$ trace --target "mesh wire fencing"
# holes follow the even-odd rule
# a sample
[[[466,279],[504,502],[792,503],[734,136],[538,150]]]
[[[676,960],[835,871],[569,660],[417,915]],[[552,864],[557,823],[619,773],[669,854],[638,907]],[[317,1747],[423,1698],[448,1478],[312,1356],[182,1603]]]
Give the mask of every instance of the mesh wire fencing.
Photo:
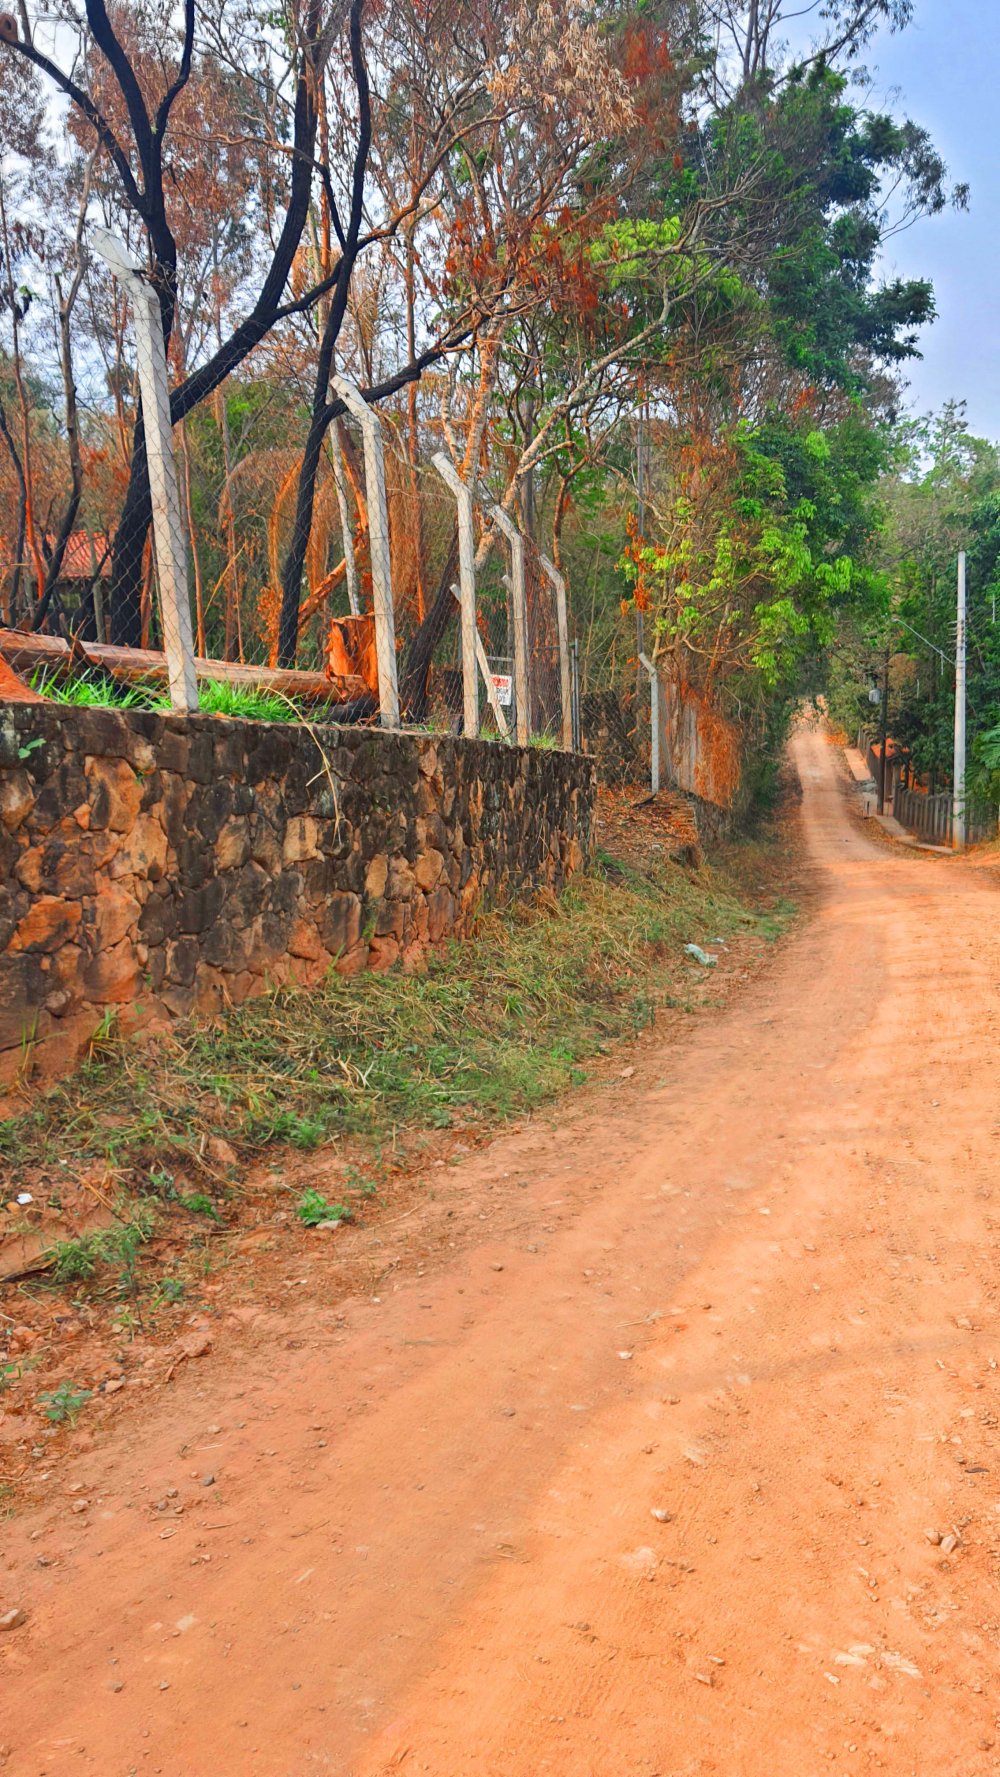
[[[177,503],[171,514],[173,567],[180,563],[183,600],[190,610],[194,654],[210,667],[264,669],[278,666],[283,600],[301,500],[300,479],[306,428],[301,399],[276,413],[226,384],[172,430]],[[403,724],[459,733],[464,730],[460,573],[456,496],[432,463],[426,441],[417,450],[402,411],[374,409],[381,438],[396,668]],[[349,412],[327,431],[315,479],[308,537],[293,595],[296,671],[331,678],[334,700],[347,688],[351,721],[380,721],[374,621],[372,519],[377,502],[360,422]],[[116,642],[134,653],[138,675],[146,653],[163,649],[172,565],[157,545],[149,498],[136,504],[124,469],[98,508],[94,500],[62,551],[39,627],[83,644]],[[491,519],[488,498],[478,489],[473,511],[475,562],[475,672],[481,734],[511,740],[518,733],[516,586],[510,542]],[[530,738],[540,744],[563,744],[566,665],[561,655],[555,588],[537,548],[524,537],[524,603],[528,670],[527,713]],[[124,578],[131,581],[135,617],[123,636],[113,616]]]

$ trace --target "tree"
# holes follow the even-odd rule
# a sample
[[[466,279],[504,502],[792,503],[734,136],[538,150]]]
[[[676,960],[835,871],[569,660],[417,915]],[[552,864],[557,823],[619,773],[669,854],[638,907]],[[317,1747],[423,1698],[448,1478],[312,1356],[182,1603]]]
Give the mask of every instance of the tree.
[[[149,248],[149,276],[159,296],[165,342],[170,342],[178,293],[178,255],[169,172],[175,110],[195,68],[195,0],[185,0],[179,55],[160,55],[156,65],[142,55],[128,14],[112,14],[104,0],[86,0],[85,25],[94,43],[83,52],[81,78],[40,50],[26,28],[9,43],[10,51],[40,70],[76,107],[117,174],[122,202],[142,227]],[[172,393],[171,415],[177,425],[250,353],[289,310],[283,296],[306,221],[314,172],[319,85],[342,14],[338,1],[292,0],[284,22],[290,37],[289,78],[292,87],[289,165],[277,233],[255,295],[244,313],[210,355],[188,373]],[[115,539],[111,587],[113,639],[135,647],[141,638],[141,569],[151,515],[141,410],[135,419],[128,486]],[[115,112],[101,103],[104,83],[115,102]],[[241,70],[249,90],[258,98],[248,70]]]

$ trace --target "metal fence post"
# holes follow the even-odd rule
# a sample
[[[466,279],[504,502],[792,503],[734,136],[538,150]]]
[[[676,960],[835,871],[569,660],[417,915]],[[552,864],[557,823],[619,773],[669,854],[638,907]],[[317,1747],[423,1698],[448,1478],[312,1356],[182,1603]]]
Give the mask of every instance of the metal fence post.
[[[572,646],[572,745],[575,752],[582,752],[583,748],[579,653],[579,639],[575,637]]]
[[[462,481],[450,460],[442,451],[432,455],[432,463],[455,496],[457,507],[459,556],[459,586],[460,592],[464,720],[463,730],[466,737],[475,738],[479,733],[479,710],[477,664],[476,580],[472,490]]]
[[[539,560],[553,587],[555,595],[560,669],[561,718],[561,737],[564,750],[573,751],[573,722],[570,655],[568,631],[568,618],[565,579],[547,556],[539,551]]]
[[[364,448],[375,631],[381,725],[387,728],[398,728],[400,721],[398,681],[385,485],[384,461],[380,428],[377,414],[364,400],[355,384],[338,374],[331,378],[331,385],[361,426]]]
[[[198,689],[188,589],[185,534],[181,516],[170,413],[170,393],[159,296],[122,241],[103,229],[91,229],[92,242],[114,276],[124,284],[132,300],[136,335],[137,361],[152,512],[153,538],[159,588],[164,648],[172,708],[184,713],[198,710]]]
[[[499,505],[488,504],[487,515],[508,540],[511,557],[511,579],[510,588],[513,607],[513,619],[516,737],[518,745],[525,746],[530,742],[531,727],[530,683],[525,568],[525,542],[523,533]]]

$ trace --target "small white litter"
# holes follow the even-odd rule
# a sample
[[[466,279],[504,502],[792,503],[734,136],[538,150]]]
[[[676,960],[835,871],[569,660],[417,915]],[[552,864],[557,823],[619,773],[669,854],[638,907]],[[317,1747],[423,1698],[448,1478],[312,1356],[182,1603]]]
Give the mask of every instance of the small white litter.
[[[718,958],[714,955],[704,950],[697,943],[689,943],[684,947],[687,954],[691,956],[702,966],[708,968],[717,966]]]

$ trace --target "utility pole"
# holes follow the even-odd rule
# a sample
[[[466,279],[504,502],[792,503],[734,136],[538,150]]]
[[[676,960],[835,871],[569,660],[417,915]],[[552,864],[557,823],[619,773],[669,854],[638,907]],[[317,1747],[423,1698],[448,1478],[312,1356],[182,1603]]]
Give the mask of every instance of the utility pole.
[[[963,550],[958,557],[954,748],[953,785],[953,845],[956,850],[963,850],[966,842],[966,819],[965,796],[966,759],[966,554]]]
[[[887,764],[888,719],[889,711],[889,681],[890,647],[887,642],[885,655],[880,726],[880,762],[877,813],[882,816],[885,811]]]
[[[642,546],[645,524],[646,486],[646,408],[644,403],[640,406],[637,427],[636,457],[637,505],[636,521],[637,529],[637,542]],[[643,613],[640,608],[637,612],[637,654],[641,655],[644,648],[644,618]]]

